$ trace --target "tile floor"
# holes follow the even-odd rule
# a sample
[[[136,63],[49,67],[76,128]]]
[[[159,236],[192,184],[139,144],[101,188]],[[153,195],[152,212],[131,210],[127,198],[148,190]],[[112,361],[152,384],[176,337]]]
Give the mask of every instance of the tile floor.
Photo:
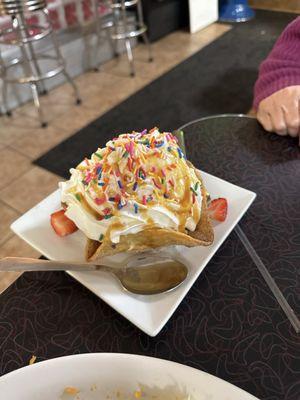
[[[146,63],[147,52],[144,46],[140,45],[134,50],[137,74],[135,78],[129,77],[127,59],[123,55],[119,59],[107,62],[98,73],[88,72],[76,78],[76,82],[79,88],[83,101],[81,106],[75,106],[71,88],[66,84],[52,90],[48,96],[42,98],[42,103],[46,107],[49,118],[49,126],[44,129],[40,128],[36,117],[36,113],[32,103],[28,103],[14,111],[12,118],[0,116],[0,257],[11,256],[38,257],[39,253],[34,250],[10,231],[9,226],[16,218],[29,209],[56,188],[60,177],[53,174],[31,164],[31,161],[47,151],[111,108],[167,71],[219,37],[231,29],[229,25],[213,24],[207,28],[193,35],[183,31],[178,31],[153,44],[154,63]],[[13,273],[0,273],[0,293],[20,275]]]

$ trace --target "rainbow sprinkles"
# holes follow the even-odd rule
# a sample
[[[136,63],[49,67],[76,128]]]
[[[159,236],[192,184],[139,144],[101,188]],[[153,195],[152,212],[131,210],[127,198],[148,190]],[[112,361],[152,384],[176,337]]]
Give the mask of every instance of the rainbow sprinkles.
[[[104,148],[100,148],[88,159],[84,159],[75,169],[71,169],[71,180],[61,184],[62,192],[62,202],[67,205],[66,214],[90,239],[102,241],[106,234],[110,234],[110,238],[113,243],[117,243],[121,234],[135,233],[150,226],[165,227],[182,232],[189,230],[194,230],[200,218],[202,197],[201,192],[201,183],[192,169],[189,165],[174,136],[168,132],[160,132],[157,127],[149,131],[135,132],[120,135],[108,142]]]

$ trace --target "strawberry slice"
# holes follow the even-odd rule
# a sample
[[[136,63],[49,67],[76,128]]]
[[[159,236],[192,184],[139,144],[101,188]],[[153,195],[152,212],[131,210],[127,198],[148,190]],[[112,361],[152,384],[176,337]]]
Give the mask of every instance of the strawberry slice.
[[[212,200],[208,207],[208,213],[211,219],[213,219],[221,222],[225,221],[225,220],[227,216],[228,204],[226,199],[224,198],[220,198]]]
[[[74,232],[78,229],[74,222],[68,218],[65,214],[65,210],[59,210],[58,212],[52,213],[50,219],[51,225],[56,233],[60,236],[62,237],[70,234]]]

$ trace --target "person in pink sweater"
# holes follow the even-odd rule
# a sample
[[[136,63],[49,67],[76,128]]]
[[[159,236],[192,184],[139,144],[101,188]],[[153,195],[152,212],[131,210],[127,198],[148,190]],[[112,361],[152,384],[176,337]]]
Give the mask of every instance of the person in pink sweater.
[[[272,50],[265,61],[260,65],[258,78],[255,85],[254,92],[254,107],[257,112],[257,118],[267,131],[274,132],[282,136],[287,135],[300,138],[300,17],[298,17],[291,23],[290,23],[280,36]]]

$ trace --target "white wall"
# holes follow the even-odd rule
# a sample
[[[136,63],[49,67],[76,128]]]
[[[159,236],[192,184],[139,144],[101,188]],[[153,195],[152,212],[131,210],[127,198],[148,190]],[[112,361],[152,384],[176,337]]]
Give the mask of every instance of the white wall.
[[[189,4],[190,26],[190,32],[193,33],[201,29],[214,22],[218,19],[218,0],[189,0]]]

